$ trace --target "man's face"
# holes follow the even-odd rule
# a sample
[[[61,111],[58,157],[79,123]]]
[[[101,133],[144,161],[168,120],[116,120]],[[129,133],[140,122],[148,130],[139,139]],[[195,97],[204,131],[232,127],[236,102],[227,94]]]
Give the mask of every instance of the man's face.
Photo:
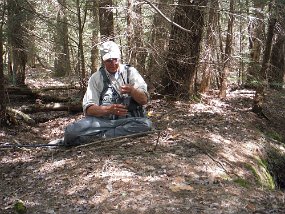
[[[112,73],[116,73],[119,67],[119,59],[115,58],[110,58],[112,59],[108,59],[103,62],[105,67],[108,72]]]

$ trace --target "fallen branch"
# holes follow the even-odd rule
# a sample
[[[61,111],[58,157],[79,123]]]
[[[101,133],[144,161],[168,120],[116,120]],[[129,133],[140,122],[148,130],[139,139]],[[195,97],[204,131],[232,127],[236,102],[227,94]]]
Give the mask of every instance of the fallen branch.
[[[125,140],[131,138],[141,137],[158,132],[160,132],[160,130],[152,130],[154,131],[149,131],[145,132],[137,133],[124,136],[122,136],[111,138],[100,138],[97,140],[90,143],[88,143],[81,145],[76,146],[75,148],[80,148],[89,146],[94,145],[99,145],[103,143],[111,142],[115,142],[116,144],[120,142],[120,140]],[[101,148],[110,147],[110,145],[106,145],[108,146],[100,147]],[[122,142],[125,143],[125,142],[126,141]]]
[[[12,119],[15,121],[17,121],[18,118],[24,120],[24,122],[30,125],[33,125],[37,123],[28,115],[21,111],[8,107],[7,106],[7,111],[8,115],[10,112],[10,116],[15,118]]]
[[[99,145],[103,143],[114,142],[117,147],[120,141],[123,141],[122,145],[124,142],[125,144],[125,140],[130,138],[134,138],[141,137],[158,132],[160,133],[162,131],[158,130],[154,130],[154,131],[143,132],[129,135],[116,137],[112,138],[98,138],[98,140],[94,141],[93,142],[80,145],[74,147],[70,146],[67,146],[63,144],[8,144],[0,145],[0,149],[4,149],[27,148],[47,148],[52,147],[71,148],[75,148],[75,149],[89,146],[94,145]],[[100,148],[100,149],[108,147],[111,147],[111,145],[106,145],[98,148]]]
[[[81,102],[77,102],[73,103],[58,103],[44,104],[40,104],[28,105],[22,106],[19,110],[26,113],[44,112],[51,111],[62,111],[77,112],[81,112],[82,110],[82,106]]]

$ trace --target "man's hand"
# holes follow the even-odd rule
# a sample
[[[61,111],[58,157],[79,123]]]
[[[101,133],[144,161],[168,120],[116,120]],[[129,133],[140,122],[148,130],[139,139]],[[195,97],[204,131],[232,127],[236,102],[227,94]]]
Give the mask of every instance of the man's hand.
[[[139,89],[136,89],[133,85],[129,84],[124,84],[126,85],[121,86],[121,92],[122,94],[126,94],[130,95],[133,99],[141,105],[143,105],[147,103],[148,102],[148,98],[145,92]]]
[[[125,108],[127,107],[121,104],[113,104],[111,105],[110,106],[109,113],[114,115],[121,116],[126,116],[128,114],[128,110]]]
[[[134,86],[130,84],[124,84],[126,85],[122,85],[121,88],[121,93],[123,94],[127,94],[131,95],[132,91],[134,90]]]
[[[95,116],[99,117],[109,115],[125,116],[128,114],[128,110],[127,110],[126,106],[125,106],[121,104],[114,104],[106,106],[99,106],[94,104],[87,108],[86,113],[87,115],[91,116]]]

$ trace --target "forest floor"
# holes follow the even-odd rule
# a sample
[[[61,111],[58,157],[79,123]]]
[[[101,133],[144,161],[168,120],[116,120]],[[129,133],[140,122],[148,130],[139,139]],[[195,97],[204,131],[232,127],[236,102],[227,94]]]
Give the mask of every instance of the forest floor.
[[[204,213],[285,213],[285,191],[274,186],[263,161],[266,156],[266,149],[270,144],[282,151],[285,137],[285,91],[267,91],[265,110],[266,119],[253,113],[251,108],[254,91],[244,90],[229,91],[226,99],[220,100],[215,91],[203,95],[200,102],[173,101],[165,99],[153,99],[147,108],[151,113],[149,115],[158,131],[145,136],[117,139],[82,147],[49,149],[45,148],[26,148],[0,149],[0,213],[14,213],[14,206],[17,200],[22,200],[27,209],[27,213],[53,214],[78,213],[105,214],[114,213],[130,214],[147,213],[151,214]],[[19,125],[0,129],[0,145],[11,144],[44,144],[63,136],[64,127],[82,117],[82,113],[72,114],[57,111],[36,113],[32,115],[39,122],[33,126]],[[43,76],[37,73],[31,73],[26,83],[34,87],[42,87],[56,83],[64,85],[65,79],[53,79],[48,75]],[[16,105],[10,100],[10,106],[17,106],[23,101],[18,100]],[[50,118],[45,120],[39,118]]]

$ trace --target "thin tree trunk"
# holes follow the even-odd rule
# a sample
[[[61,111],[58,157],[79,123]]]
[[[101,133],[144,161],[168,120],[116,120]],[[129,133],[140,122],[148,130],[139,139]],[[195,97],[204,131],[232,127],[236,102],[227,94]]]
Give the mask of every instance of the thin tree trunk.
[[[283,33],[279,33],[275,44],[273,45],[271,59],[271,63],[272,65],[270,70],[269,71],[269,85],[270,87],[275,89],[280,90],[282,89],[284,84],[285,64],[285,35],[284,37]],[[280,27],[281,27],[281,25],[279,25]],[[282,27],[284,28],[284,26],[282,26]]]
[[[250,20],[249,21],[249,25],[248,29],[249,33],[249,41],[250,59],[249,57],[250,62],[247,71],[246,85],[250,87],[254,86],[254,82],[256,82],[256,76],[257,76],[260,69],[261,54],[263,42],[264,40],[264,34],[263,34],[265,26],[263,19],[264,19],[263,11],[266,3],[258,0],[254,0],[253,3],[255,10],[254,10],[256,19]]]
[[[145,67],[146,53],[143,41],[143,19],[142,15],[141,6],[140,4],[135,4],[134,0],[128,0],[128,14],[127,18],[128,32],[128,50],[130,50],[128,58],[130,58],[128,62],[135,66],[143,75],[145,72]]]
[[[9,44],[11,45],[12,61],[13,65],[12,68],[13,72],[14,84],[19,85],[25,85],[25,71],[27,60],[27,42],[25,39],[27,35],[25,25],[28,20],[26,19],[28,18],[27,11],[22,9],[24,6],[25,2],[19,2],[15,0],[10,0],[7,2],[8,10],[8,32],[9,32],[8,36]],[[19,18],[24,17],[26,18]]]
[[[276,20],[275,18],[271,18],[269,22],[267,33],[267,36],[265,48],[263,57],[262,66],[259,73],[261,82],[268,81],[268,75],[269,63],[272,49],[272,45],[274,33],[275,23],[276,25]],[[266,85],[268,84],[266,83],[265,83]]]
[[[127,3],[127,40],[128,44],[127,59],[126,59],[129,63],[134,65],[135,66],[136,66],[133,61],[134,61],[135,57],[133,56],[135,51],[134,44],[134,24],[132,20],[133,18],[133,14],[134,0],[128,0]]]
[[[202,78],[200,87],[199,92],[203,93],[209,90],[210,85],[211,81],[212,73],[213,67],[212,69],[211,63],[213,59],[212,55],[214,50],[213,47],[215,44],[215,40],[214,33],[216,32],[213,32],[217,26],[217,13],[216,13],[218,5],[218,0],[211,0],[210,3],[208,19],[205,46],[205,53],[204,60],[205,62],[201,69],[203,73],[202,74]]]
[[[99,5],[97,0],[93,0],[92,17],[92,22],[93,28],[92,35],[92,39],[91,58],[91,71],[92,73],[96,72],[99,66],[99,56],[98,52],[99,36],[100,31],[99,20]]]
[[[68,37],[68,26],[66,14],[66,0],[58,0],[59,6],[58,12],[57,15],[57,22],[55,40],[55,57],[54,64],[55,74],[58,76],[63,76],[69,73],[71,69],[70,62],[69,44]]]
[[[80,84],[83,90],[86,86],[86,72],[84,55],[83,40],[83,32],[85,21],[85,19],[87,11],[87,7],[86,6],[84,10],[83,23],[82,20],[81,14],[80,1],[78,0],[76,1],[77,11],[78,30],[78,37],[79,35],[78,42],[78,66],[80,77]]]
[[[110,40],[114,40],[114,23],[112,9],[112,4],[113,6],[112,0],[100,0],[99,3],[99,14],[100,30],[101,38],[103,41]]]
[[[267,36],[266,40],[265,49],[263,55],[262,67],[261,68],[259,74],[256,78],[259,80],[254,99],[252,111],[258,114],[262,113],[262,108],[264,100],[265,93],[265,89],[268,84],[268,78],[269,62],[271,54],[272,49],[272,45],[275,27],[277,19],[274,17],[275,13],[275,0],[272,0],[270,4],[270,9],[268,10],[272,13],[270,13],[269,22],[267,32]]]
[[[6,104],[5,93],[4,80],[4,76],[3,59],[3,31],[4,13],[4,6],[2,7],[3,11],[0,12],[3,12],[1,17],[0,24],[0,98],[1,96],[0,103],[0,127],[1,127],[4,120],[5,120],[6,110]]]
[[[220,89],[219,96],[220,98],[224,98],[226,97],[226,93],[228,81],[227,78],[229,73],[231,58],[232,43],[233,37],[232,33],[233,31],[233,26],[234,18],[233,14],[234,10],[234,0],[230,0],[230,13],[228,23],[227,36],[226,41],[225,54],[223,58],[223,66],[221,87]]]

